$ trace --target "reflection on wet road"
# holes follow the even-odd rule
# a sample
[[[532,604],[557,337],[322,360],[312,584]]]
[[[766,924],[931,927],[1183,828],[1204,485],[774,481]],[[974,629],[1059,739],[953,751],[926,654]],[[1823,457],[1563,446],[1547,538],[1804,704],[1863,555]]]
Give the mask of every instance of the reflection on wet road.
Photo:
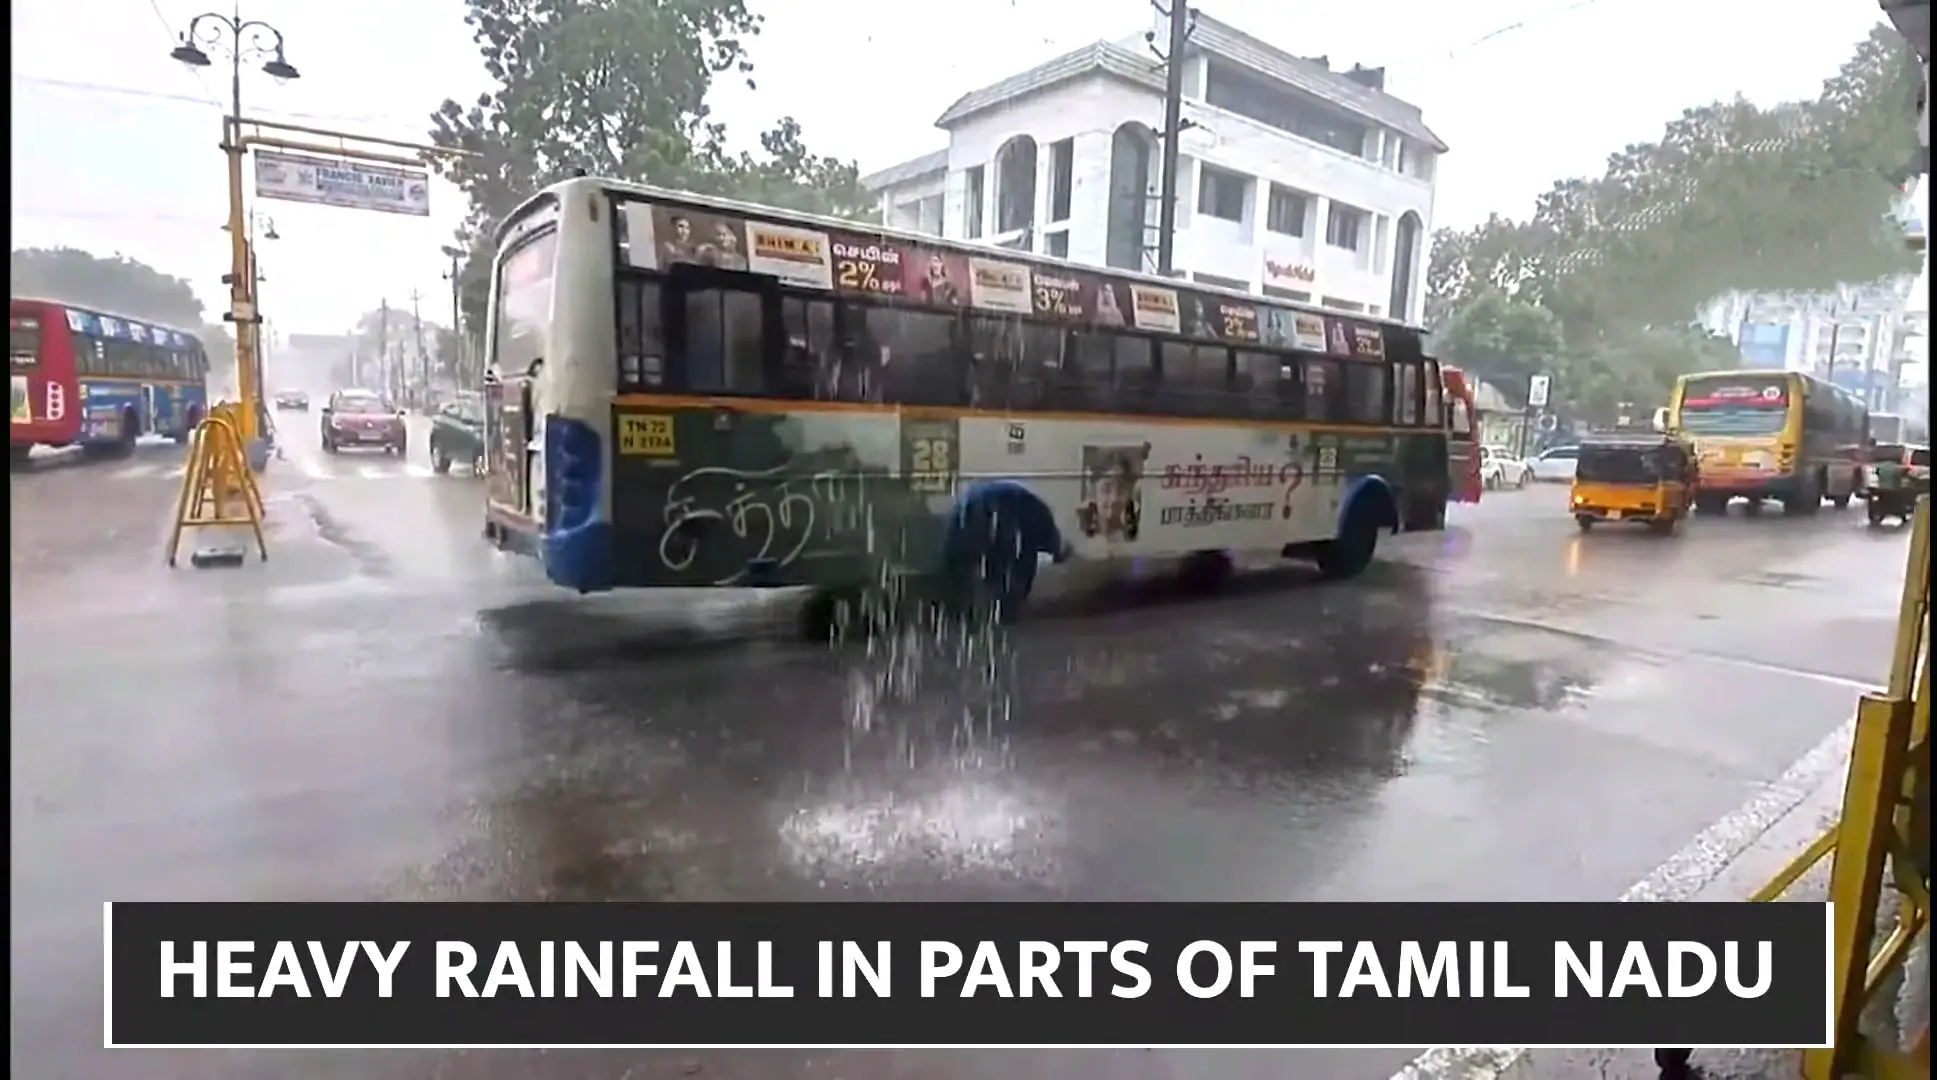
[[[1364,581],[1334,587],[1275,572],[1204,599],[1072,582],[1045,616],[1001,637],[925,633],[828,650],[783,641],[785,601],[558,596],[477,542],[477,487],[459,475],[420,485],[310,482],[299,469],[271,476],[276,545],[268,568],[224,575],[163,574],[152,544],[163,509],[103,496],[103,473],[16,477],[36,511],[14,521],[15,1062],[43,1076],[909,1077],[1388,1075],[1406,1053],[1263,1055],[469,1055],[111,1055],[98,1051],[98,901],[110,898],[679,899],[1595,899],[1612,897],[1767,783],[1850,714],[1854,683],[1880,676],[1892,625],[1902,536],[1865,531],[1854,516],[1700,522],[1680,539],[1575,532],[1555,491],[1492,496],[1444,535],[1403,538]]]

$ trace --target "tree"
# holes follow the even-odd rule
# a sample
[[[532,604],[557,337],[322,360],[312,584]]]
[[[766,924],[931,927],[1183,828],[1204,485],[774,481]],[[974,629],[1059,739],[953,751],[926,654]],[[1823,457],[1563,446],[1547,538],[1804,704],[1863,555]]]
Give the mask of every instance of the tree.
[[[527,195],[576,171],[824,213],[853,214],[867,207],[854,165],[807,152],[798,122],[786,117],[760,138],[761,155],[728,152],[724,126],[712,120],[704,99],[718,76],[752,78],[745,42],[759,31],[760,21],[743,0],[467,0],[467,20],[494,88],[467,107],[448,99],[432,116],[431,138],[437,145],[466,152],[441,167],[471,200],[470,213],[457,239],[466,259],[460,279],[461,306],[469,326],[483,328],[493,228]]]
[[[1733,290],[1816,290],[1908,272],[1912,258],[1885,221],[1916,154],[1914,102],[1922,84],[1917,57],[1897,34],[1879,25],[1814,100],[1763,109],[1741,98],[1688,110],[1656,142],[1631,145],[1612,155],[1603,176],[1558,181],[1523,222],[1496,216],[1473,228],[1436,233],[1428,274],[1428,317],[1461,347],[1518,376],[1526,367],[1487,350],[1510,346],[1513,326],[1528,331],[1532,322],[1501,323],[1512,303],[1542,308],[1556,320],[1562,346],[1552,353],[1557,396],[1583,394],[1583,410],[1603,414],[1620,401],[1662,399],[1673,377],[1699,363],[1724,367],[1740,358],[1686,325],[1703,303]],[[1551,346],[1543,330],[1525,348]],[[1472,322],[1461,328],[1467,308],[1477,309]]]
[[[187,280],[162,273],[148,265],[118,254],[106,258],[73,248],[15,249],[11,254],[11,288],[14,293],[59,300],[109,313],[190,330],[203,324],[204,306]]]
[[[1436,334],[1435,343],[1440,357],[1511,394],[1524,393],[1532,375],[1551,372],[1565,349],[1559,320],[1547,309],[1513,296],[1500,288],[1490,287],[1474,293],[1472,299],[1460,307]]]

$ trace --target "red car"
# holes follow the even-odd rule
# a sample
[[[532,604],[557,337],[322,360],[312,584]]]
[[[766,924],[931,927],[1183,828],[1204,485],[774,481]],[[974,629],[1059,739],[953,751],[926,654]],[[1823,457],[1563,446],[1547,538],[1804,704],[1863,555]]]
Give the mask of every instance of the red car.
[[[378,448],[403,457],[407,450],[405,412],[393,407],[373,392],[361,390],[341,390],[334,393],[321,414],[321,440],[324,451],[334,454],[345,448]]]

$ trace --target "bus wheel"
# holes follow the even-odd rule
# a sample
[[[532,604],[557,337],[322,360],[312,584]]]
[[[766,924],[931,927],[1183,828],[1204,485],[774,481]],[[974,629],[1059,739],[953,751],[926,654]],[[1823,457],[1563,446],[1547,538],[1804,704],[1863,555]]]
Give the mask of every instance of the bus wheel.
[[[1376,552],[1379,527],[1369,499],[1363,497],[1356,501],[1337,538],[1319,545],[1317,553],[1317,565],[1326,578],[1339,580],[1356,577],[1370,565]]]
[[[1221,550],[1207,550],[1194,552],[1184,558],[1179,567],[1178,578],[1185,588],[1195,592],[1206,593],[1214,592],[1224,586],[1234,574],[1235,568],[1233,560],[1229,553]]]
[[[1840,493],[1830,496],[1829,500],[1834,510],[1842,511],[1848,508],[1852,500],[1852,492],[1845,491]]]
[[[1783,500],[1784,514],[1791,516],[1808,516],[1819,512],[1823,497],[1823,490],[1820,480],[1814,476],[1799,481],[1799,491]]]
[[[959,565],[956,588],[962,615],[971,622],[1017,623],[1031,592],[1038,562],[1035,552],[1022,545],[1019,525],[1008,516],[989,509],[980,509],[968,525],[972,541]]]
[[[837,644],[850,637],[869,632],[872,628],[867,612],[865,590],[851,589],[817,589],[808,598],[801,610],[799,624],[802,636],[807,641],[820,644]]]
[[[131,406],[123,410],[115,446],[117,454],[132,455],[140,432],[140,425],[137,413]]]
[[[1745,512],[1749,517],[1757,517],[1762,513],[1763,507],[1763,501],[1760,497],[1751,495],[1746,499]]]
[[[10,453],[10,463],[14,465],[24,465],[30,461],[33,444],[11,444]]]
[[[1727,496],[1703,495],[1698,495],[1694,503],[1695,511],[1700,514],[1707,515],[1722,515],[1726,513],[1729,500]]]
[[[171,435],[171,440],[178,444],[184,444],[191,441],[202,420],[201,411],[197,408],[191,407],[185,417],[185,426],[178,432]]]

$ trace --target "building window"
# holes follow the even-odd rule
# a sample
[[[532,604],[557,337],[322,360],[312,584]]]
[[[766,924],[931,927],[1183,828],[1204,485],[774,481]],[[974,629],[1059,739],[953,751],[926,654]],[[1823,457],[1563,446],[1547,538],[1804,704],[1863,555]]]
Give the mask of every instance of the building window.
[[[1057,258],[1068,258],[1069,250],[1069,237],[1068,230],[1046,234],[1045,239],[1046,255]]]
[[[1265,295],[1300,303],[1310,303],[1313,295],[1308,291],[1286,289],[1278,286],[1265,285],[1263,289]]]
[[[1359,250],[1366,221],[1369,215],[1364,211],[1339,203],[1333,202],[1327,218],[1326,243],[1331,246],[1352,251]]]
[[[1337,311],[1358,313],[1365,311],[1365,305],[1360,303],[1340,298],[1330,297],[1323,297],[1320,302],[1320,306]]]
[[[1071,214],[1072,204],[1074,139],[1064,139],[1051,145],[1050,200],[1048,220],[1053,223],[1068,220]]]
[[[1201,170],[1197,208],[1200,213],[1232,222],[1241,222],[1244,218],[1244,207],[1247,189],[1251,182],[1250,178],[1236,173],[1205,166]]]
[[[1269,231],[1293,237],[1303,237],[1309,205],[1309,196],[1296,190],[1273,184],[1270,188],[1266,226]]]
[[[966,172],[964,190],[964,236],[969,239],[977,239],[982,236],[983,228],[985,170],[983,166],[975,166]]]

